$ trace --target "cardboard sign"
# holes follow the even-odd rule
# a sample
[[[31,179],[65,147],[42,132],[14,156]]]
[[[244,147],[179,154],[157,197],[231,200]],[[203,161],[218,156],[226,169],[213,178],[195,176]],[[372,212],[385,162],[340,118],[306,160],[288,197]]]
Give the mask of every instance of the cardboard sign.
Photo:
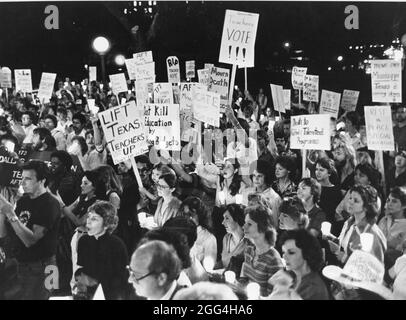
[[[89,66],[89,82],[93,81],[97,81],[97,67],[95,66]]]
[[[180,133],[180,120],[179,105],[175,104],[145,104],[145,126],[149,128],[149,132],[148,141],[158,149],[179,151],[181,150]]]
[[[52,97],[52,93],[54,89],[54,86],[56,77],[56,73],[44,73],[43,71],[41,78],[38,94],[39,99],[42,101],[42,99],[48,99],[48,100]]]
[[[182,109],[184,110],[180,110],[180,125],[181,137],[181,141],[188,142],[197,143],[197,131],[193,126],[193,114],[191,109]]]
[[[280,112],[285,112],[285,107],[283,93],[283,87],[279,85],[270,84],[271,89],[271,93],[274,107],[274,110]]]
[[[214,92],[210,92],[197,86],[193,87],[193,117],[197,120],[201,121],[207,124],[212,126],[219,127],[220,107],[220,95]]]
[[[133,55],[136,65],[140,65],[147,64],[153,62],[153,58],[152,51],[146,51],[144,52],[134,53]]]
[[[136,65],[135,71],[135,75],[137,82],[138,80],[150,82],[155,82],[155,62],[151,62],[144,64],[140,65]]]
[[[226,10],[221,43],[219,62],[238,65],[242,67],[254,67],[255,45],[256,36],[259,14],[230,10]]]
[[[306,75],[304,76],[303,89],[303,99],[304,101],[317,102],[319,101],[319,76],[315,75]]]
[[[108,147],[112,156],[114,164],[117,164],[138,155],[148,152],[147,136],[147,132],[142,121],[144,113],[143,108],[137,107],[134,101],[131,101],[125,104],[109,109],[98,114],[101,123]]]
[[[173,92],[173,88],[171,83],[154,83],[153,86],[153,94],[154,100],[153,98],[154,103],[159,104],[173,104],[174,102]]]
[[[345,110],[348,111],[355,111],[356,109],[357,104],[359,96],[359,91],[345,89],[343,92],[343,97],[342,95],[341,103],[340,107]]]
[[[311,115],[291,116],[291,133],[290,137],[291,149],[321,150],[331,150],[330,129],[330,115],[326,114],[322,115],[316,114]]]
[[[109,76],[111,83],[113,93],[117,95],[122,92],[127,92],[128,90],[127,82],[124,73],[118,73],[120,74],[109,75]]]
[[[192,111],[192,90],[195,84],[193,83],[187,82],[185,83],[181,83],[180,88],[180,109],[181,111],[186,110]]]
[[[0,71],[0,87],[5,88],[12,88],[12,79],[11,70],[7,67],[2,67]]]
[[[338,93],[326,90],[322,90],[320,105],[320,109],[319,113],[322,114],[328,114],[336,118],[337,118],[339,109],[341,93]]]
[[[402,91],[401,74],[402,72],[401,61],[391,60],[371,60],[371,74],[372,96],[372,102],[402,103],[402,98],[401,89]]]
[[[210,69],[199,69],[198,72],[198,82],[201,84],[205,85],[207,88],[210,84],[210,79],[211,75],[210,73]]]
[[[178,58],[175,56],[171,56],[166,59],[167,64],[168,82],[173,83],[180,83],[180,67]]]
[[[303,88],[304,80],[304,76],[306,75],[307,71],[307,67],[298,67],[294,66],[292,69],[292,75],[291,80],[293,89],[300,90],[304,89]]]
[[[225,112],[225,109],[228,104],[228,96],[230,81],[230,73],[229,69],[215,67],[211,68],[210,79],[208,90],[209,91],[218,93],[220,96],[220,112]]]
[[[289,89],[283,89],[283,98],[284,106],[285,110],[290,110],[291,108],[291,90]]]
[[[364,106],[365,114],[365,118],[367,141],[368,150],[394,151],[394,139],[392,121],[391,106]]]
[[[134,80],[137,79],[137,73],[136,66],[137,66],[134,58],[130,59],[125,59],[125,64],[127,69],[128,75],[130,80]]]
[[[193,60],[191,61],[186,61],[186,78],[191,79],[195,77],[195,61]]]
[[[16,69],[15,71],[14,69],[15,77],[16,91],[21,91],[25,93],[30,93],[33,91],[32,86],[31,70],[29,69]]]

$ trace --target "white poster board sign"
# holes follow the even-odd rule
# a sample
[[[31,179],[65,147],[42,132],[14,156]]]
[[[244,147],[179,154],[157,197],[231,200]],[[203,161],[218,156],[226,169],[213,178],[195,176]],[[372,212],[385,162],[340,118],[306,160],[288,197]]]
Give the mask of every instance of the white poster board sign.
[[[144,52],[134,53],[133,56],[134,60],[137,65],[141,65],[153,62],[153,58],[152,51],[146,51]]]
[[[394,151],[394,139],[392,121],[392,115],[390,106],[364,106],[365,114],[365,118],[367,141],[368,149],[371,150],[390,151]]]
[[[359,96],[359,91],[345,89],[343,92],[343,97],[342,95],[341,103],[340,107],[346,111],[355,111],[356,109],[357,104]]]
[[[153,99],[154,103],[159,104],[172,104],[174,103],[173,96],[173,91],[172,84],[170,83],[154,83],[153,88]]]
[[[322,90],[320,105],[320,109],[319,113],[322,114],[328,114],[332,116],[333,117],[337,118],[339,110],[340,100],[341,94],[339,93],[334,92],[326,90]]]
[[[126,79],[124,73],[119,73],[117,74],[109,75],[110,80],[112,88],[113,93],[117,95],[122,92],[128,92],[128,88]]]
[[[152,102],[153,87],[153,83],[150,83],[146,81],[137,80],[136,82],[135,80],[135,92],[137,104],[138,105],[136,106],[143,107],[145,103],[149,103]],[[151,96],[150,94],[151,91]]]
[[[38,95],[37,95],[41,102],[44,98],[49,100],[52,96],[53,91],[56,77],[56,73],[47,73],[43,72],[42,74],[40,83],[39,88]]]
[[[372,102],[398,103],[402,103],[402,91],[401,74],[402,72],[401,61],[391,60],[371,60],[371,74],[372,96]]]
[[[135,71],[135,75],[137,82],[138,80],[150,82],[155,82],[155,62],[151,62],[149,63],[138,65],[136,65]]]
[[[192,91],[195,84],[190,82],[185,82],[187,83],[181,83],[180,88],[180,110],[192,110]]]
[[[26,93],[30,93],[33,91],[32,86],[31,70],[29,69],[16,69],[15,71],[14,69],[16,90],[19,91]]]
[[[283,90],[283,86],[272,84],[270,84],[271,89],[271,93],[274,107],[274,110],[280,112],[285,112]]]
[[[292,73],[291,80],[293,89],[300,90],[302,90],[303,89],[304,77],[307,72],[307,67],[298,67],[294,66],[292,69]]]
[[[0,71],[0,87],[5,88],[12,88],[12,75],[11,70],[7,67],[2,67]]]
[[[210,84],[210,76],[211,78],[210,70],[212,69],[199,69],[198,72],[198,82],[206,86],[207,89]]]
[[[97,67],[95,66],[89,66],[89,82],[96,81],[97,81]]]
[[[307,75],[307,73],[304,77],[303,88],[303,100],[305,101],[314,102],[318,102],[319,100],[319,76],[315,75]]]
[[[136,106],[135,101],[131,101],[125,104],[109,109],[98,114],[101,123],[108,147],[112,156],[114,164],[117,164],[135,156],[148,152],[147,135],[147,131],[143,124],[144,109]]]
[[[148,141],[158,149],[179,151],[181,150],[180,133],[180,120],[179,105],[175,104],[145,104],[145,126],[149,128],[149,134]]]
[[[238,65],[242,67],[254,67],[255,44],[258,22],[259,18],[259,14],[238,11],[230,10],[226,10],[223,29],[220,52],[219,58],[219,62]]]
[[[186,61],[186,78],[189,79],[193,79],[195,76],[195,60],[190,60],[192,61]]]
[[[291,108],[291,90],[289,89],[283,89],[283,95],[284,109],[286,110],[290,110]]]
[[[330,125],[330,115],[326,114],[314,114],[310,115],[291,116],[291,133],[290,137],[291,149],[321,150],[331,150]]]
[[[135,60],[134,58],[130,59],[125,59],[125,64],[127,69],[128,75],[130,80],[134,80],[137,79],[136,65]]]
[[[220,112],[225,112],[225,109],[228,104],[228,97],[230,81],[230,73],[229,69],[224,68],[212,67],[211,69],[209,86],[207,91],[215,92],[220,95]]]
[[[207,124],[212,126],[219,127],[220,123],[219,121],[220,113],[220,95],[214,92],[210,92],[197,86],[195,86],[192,91],[193,93],[193,108],[192,106],[193,113],[193,117],[197,120],[201,121]]]
[[[180,83],[180,67],[178,58],[175,56],[171,56],[166,59],[167,64],[168,82],[173,83]]]
[[[204,63],[204,69],[209,69],[210,71],[208,72],[211,72],[211,70],[214,66],[214,64],[210,63]]]

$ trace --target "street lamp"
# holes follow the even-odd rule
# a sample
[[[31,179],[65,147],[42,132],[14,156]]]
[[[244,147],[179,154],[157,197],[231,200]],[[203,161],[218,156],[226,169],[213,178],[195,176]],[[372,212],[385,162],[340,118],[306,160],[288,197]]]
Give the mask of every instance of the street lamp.
[[[337,59],[340,63],[343,59],[343,56],[338,56]]]
[[[285,42],[284,45],[285,48],[289,48],[290,47],[290,43],[289,42]]]
[[[101,58],[102,77],[103,83],[105,80],[105,65],[104,56],[108,51],[110,48],[110,43],[108,39],[102,36],[98,36],[100,37],[95,38],[92,43],[93,49],[99,54]]]
[[[125,57],[122,55],[120,54],[116,56],[115,59],[115,63],[119,66],[121,66],[125,64]]]

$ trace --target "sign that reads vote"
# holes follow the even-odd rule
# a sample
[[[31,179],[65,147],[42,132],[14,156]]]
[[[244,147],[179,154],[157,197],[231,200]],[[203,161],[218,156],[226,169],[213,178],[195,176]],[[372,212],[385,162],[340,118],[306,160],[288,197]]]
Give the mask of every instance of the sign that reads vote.
[[[191,61],[186,61],[186,78],[191,79],[195,77],[195,61],[193,60]]]
[[[326,114],[315,114],[311,115],[291,116],[291,133],[290,137],[291,149],[321,150],[331,150],[330,131],[330,115]]]
[[[144,52],[134,53],[133,56],[134,59],[136,64],[139,65],[147,64],[148,63],[153,62],[153,58],[152,51],[146,51]]]
[[[175,56],[171,56],[166,59],[167,64],[168,82],[173,83],[180,83],[180,67],[178,58]]]
[[[368,149],[371,150],[394,151],[394,139],[392,121],[391,106],[364,106],[366,130]]]
[[[93,81],[97,81],[97,67],[95,66],[89,66],[89,82]]]
[[[112,88],[113,93],[118,95],[119,93],[124,92],[128,92],[128,88],[126,79],[124,73],[117,73],[119,74],[109,75],[109,77],[111,82]]]
[[[173,88],[171,83],[154,83],[153,88],[153,94],[154,100],[153,98],[154,103],[161,104],[161,103],[166,104],[173,104],[174,102]]]
[[[326,90],[322,90],[320,105],[320,114],[329,114],[334,117],[337,118],[339,109],[341,93],[338,93]]]
[[[294,66],[292,69],[292,75],[291,80],[293,89],[300,90],[304,89],[303,88],[304,82],[304,76],[306,75],[307,71],[307,67],[298,67]]]
[[[220,95],[220,111],[225,113],[225,109],[228,104],[228,95],[230,82],[230,72],[228,69],[224,68],[212,67],[211,69],[209,86],[207,91],[215,92]]]
[[[12,88],[12,78],[11,71],[8,67],[4,67],[0,69],[0,87],[5,88]]]
[[[30,93],[33,91],[32,86],[31,70],[29,69],[16,69],[15,71],[14,69],[15,77],[16,91],[21,91],[25,93]]]
[[[56,73],[44,73],[43,71],[41,78],[38,94],[39,99],[42,101],[42,99],[48,99],[48,100],[52,97],[52,93],[54,89],[54,85],[56,77]]]
[[[319,76],[315,75],[306,75],[304,76],[303,89],[303,100],[305,101],[314,102],[318,102],[319,100]]]
[[[372,94],[372,101],[375,102],[398,103],[402,103],[402,97],[401,90],[402,92],[401,74],[402,72],[401,61],[391,60],[371,60],[371,72]]]
[[[221,43],[219,62],[238,65],[242,67],[254,67],[255,45],[256,36],[259,17],[259,14],[238,11],[230,10],[226,10]]]
[[[193,89],[193,116],[195,119],[216,127],[220,126],[219,118],[220,116],[220,95],[214,92],[210,92],[201,87],[195,86]]]
[[[144,108],[145,110],[145,126],[149,128],[149,134],[148,139],[149,143],[153,144],[157,149],[179,151],[181,150],[180,129],[180,119],[179,104],[146,104]]]
[[[144,109],[136,106],[134,100],[127,103],[110,109],[109,109],[98,114],[101,123],[108,147],[112,156],[114,164],[117,164],[130,158],[148,152],[147,135],[147,131],[142,120],[144,113]]]
[[[342,95],[341,103],[340,107],[345,110],[348,111],[355,111],[356,109],[357,104],[359,96],[359,91],[345,89],[343,92],[343,97]]]

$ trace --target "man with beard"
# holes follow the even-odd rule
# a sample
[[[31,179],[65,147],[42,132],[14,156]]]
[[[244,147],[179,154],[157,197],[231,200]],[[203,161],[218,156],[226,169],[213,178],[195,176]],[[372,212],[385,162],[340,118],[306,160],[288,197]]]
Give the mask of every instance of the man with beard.
[[[86,118],[83,114],[79,113],[75,113],[72,118],[72,122],[73,132],[69,133],[67,139],[67,144],[68,148],[70,146],[72,142],[72,138],[75,136],[83,136],[81,137],[85,138],[86,131],[85,128],[87,122]]]
[[[56,142],[56,146],[57,150],[66,150],[66,141],[65,134],[57,129],[58,122],[56,117],[53,115],[49,114],[47,115],[46,115],[44,119],[45,127],[50,131]]]
[[[56,142],[51,133],[48,129],[39,127],[33,130],[33,143],[32,147],[34,151],[42,152],[45,151],[55,151],[56,149]]]
[[[398,148],[398,150],[406,150],[406,107],[403,105],[398,105],[395,110],[396,114],[397,125],[393,127],[395,144],[397,144]]]

